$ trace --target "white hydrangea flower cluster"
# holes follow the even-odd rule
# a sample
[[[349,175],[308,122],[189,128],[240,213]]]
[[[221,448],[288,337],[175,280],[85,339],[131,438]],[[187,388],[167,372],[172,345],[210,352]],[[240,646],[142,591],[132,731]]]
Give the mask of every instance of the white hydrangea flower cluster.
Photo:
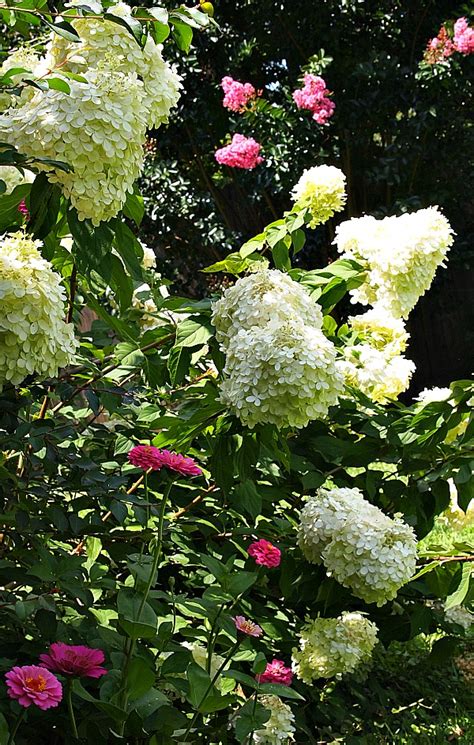
[[[284,703],[278,696],[272,695],[262,695],[258,697],[258,702],[268,710],[270,711],[270,717],[261,729],[255,731],[253,735],[253,741],[255,745],[286,745],[294,740],[293,734],[295,730],[294,724],[295,718],[290,706]]]
[[[25,46],[11,52],[9,56],[4,59],[0,68],[0,76],[4,76],[8,71],[16,68],[25,70],[12,75],[11,80],[14,85],[18,85],[24,78],[31,77],[30,75],[39,76],[47,71],[39,56],[35,50],[29,47]],[[23,91],[22,98],[4,91],[0,92],[0,111],[16,105],[33,95],[33,88],[27,88]]]
[[[452,392],[450,388],[444,387],[434,387],[430,389],[425,389],[421,391],[418,395],[415,400],[425,406],[431,403],[435,403],[447,401],[452,397]]]
[[[89,69],[112,65],[114,70],[125,75],[136,74],[143,82],[142,106],[148,111],[146,115],[148,126],[156,128],[167,122],[170,110],[176,105],[180,95],[181,79],[174,67],[165,62],[162,55],[162,45],[157,45],[149,35],[143,49],[137,43],[128,30],[110,20],[89,17],[82,19],[75,19],[71,22],[81,39],[81,43],[69,42],[56,34],[53,38],[47,53],[51,68],[65,69],[76,74],[82,74]],[[132,8],[123,1],[106,9],[107,13],[121,18],[126,21],[133,23]]]
[[[362,315],[349,317],[348,322],[349,328],[357,334],[358,341],[342,348],[342,359],[339,364],[347,385],[358,389],[374,401],[385,403],[395,398],[408,388],[411,377],[415,369],[414,363],[401,355],[406,348],[409,336],[405,329],[403,321],[390,315],[379,305],[377,305]]]
[[[372,622],[359,613],[344,612],[337,618],[319,618],[309,621],[301,630],[299,643],[300,649],[294,648],[292,654],[292,667],[297,676],[307,684],[311,684],[315,680],[323,677],[328,678],[352,672],[362,663],[370,659],[373,650],[377,642],[377,626]]]
[[[32,183],[34,181],[35,175],[31,170],[24,169],[23,173],[17,168],[14,166],[0,166],[0,180],[4,181],[6,185],[6,189],[5,194],[10,194],[17,186],[28,183]]]
[[[191,651],[193,659],[199,666],[205,670],[207,670],[207,648],[197,642],[183,642],[182,646]],[[210,676],[212,680],[223,664],[224,662],[224,658],[217,654],[213,653],[211,657],[210,672]],[[222,681],[229,682],[225,679],[221,679],[219,678],[216,683],[217,687],[221,690]]]
[[[54,272],[49,262],[43,259],[39,251],[42,242],[33,240],[22,232],[0,237],[0,302],[2,309],[2,316],[0,320],[0,388],[7,382],[18,386],[28,375],[35,373],[44,377],[56,375],[59,368],[73,362],[77,347],[72,324],[66,324],[64,320],[65,311],[64,302],[66,298],[59,275]]]
[[[148,270],[156,267],[156,256],[154,251],[140,240],[138,239],[143,251],[142,267]]]
[[[415,364],[411,361],[400,355],[390,358],[383,351],[375,349],[367,344],[358,344],[353,346],[348,346],[343,349],[344,359],[340,361],[339,368],[343,373],[346,384],[361,391],[372,400],[381,403],[385,403],[396,398],[408,388],[411,377],[415,369]]]
[[[51,182],[58,183],[77,211],[80,219],[88,218],[96,225],[115,216],[131,191],[143,165],[143,147],[147,127],[156,127],[167,121],[170,110],[179,99],[180,77],[162,58],[161,48],[150,37],[142,50],[127,30],[113,22],[90,16],[70,21],[83,40],[79,43],[69,42],[54,34],[42,63],[56,77],[63,78],[70,88],[70,95],[56,90],[39,91],[25,90],[18,105],[7,110],[0,118],[0,139],[16,146],[21,153],[33,157],[46,157],[68,163],[73,169],[70,174],[47,165],[41,166]],[[106,10],[126,19],[131,16],[131,8],[123,2]],[[83,81],[62,76],[62,72],[81,74]]]
[[[474,625],[474,614],[462,605],[458,605],[445,610],[445,619],[450,623],[456,624],[462,627],[466,631],[470,630]]]
[[[346,199],[345,187],[346,179],[342,171],[334,166],[320,165],[305,170],[292,191],[292,196],[296,209],[309,209],[312,218],[309,225],[312,229],[325,222],[337,212],[343,210]]]
[[[221,386],[221,398],[247,426],[252,427],[259,423],[272,423],[279,427],[303,427],[313,419],[324,417],[331,405],[335,404],[343,390],[342,376],[336,366],[336,348],[322,333],[322,314],[304,289],[294,281],[277,270],[263,270],[238,280],[213,307],[213,322],[216,327],[216,336],[226,354],[225,378]]]
[[[231,340],[240,330],[249,330],[255,327],[262,327],[273,321],[283,322],[289,318],[299,317],[302,322],[318,329],[322,328],[323,318],[321,309],[311,298],[304,286],[294,281],[286,274],[277,270],[266,269],[258,271],[240,279],[232,286],[227,289],[222,297],[213,304],[212,322],[216,328],[216,337],[225,350]]]
[[[368,502],[358,488],[342,488],[326,489],[320,488],[316,495],[308,500],[301,512],[298,533],[298,543],[307,560],[316,563],[323,563],[329,575],[346,587],[350,588],[354,595],[369,603],[375,602],[379,606],[395,597],[399,588],[413,576],[415,570],[417,542],[413,530],[400,517],[390,518],[378,508]]]
[[[380,304],[395,317],[406,318],[419,299],[430,287],[438,266],[442,264],[453,241],[453,232],[448,221],[436,206],[410,213],[406,213],[398,217],[392,216],[379,220],[371,216],[350,219],[337,227],[335,240],[338,250],[344,258],[353,259],[362,264],[367,270],[367,280],[359,287],[351,291],[353,301],[371,305]]]
[[[60,184],[64,193],[76,208],[80,219],[90,218],[94,225],[117,215],[141,170],[143,158],[142,143],[145,137],[147,123],[141,102],[143,85],[134,74],[92,70],[85,73],[86,83],[68,80],[71,91],[70,95],[54,90],[36,92],[31,101],[0,116],[0,138],[15,145],[21,153],[34,157],[47,157],[68,163],[74,170],[70,172],[49,168],[48,178],[51,182]]]

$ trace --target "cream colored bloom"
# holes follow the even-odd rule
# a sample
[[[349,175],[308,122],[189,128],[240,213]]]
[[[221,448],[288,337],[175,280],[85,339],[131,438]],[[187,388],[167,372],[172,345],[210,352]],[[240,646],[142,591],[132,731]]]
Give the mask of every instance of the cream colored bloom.
[[[305,170],[291,193],[297,209],[309,209],[312,218],[309,224],[311,228],[315,228],[318,224],[324,223],[337,212],[343,209],[346,199],[345,186],[346,178],[341,170],[333,166],[321,165]]]

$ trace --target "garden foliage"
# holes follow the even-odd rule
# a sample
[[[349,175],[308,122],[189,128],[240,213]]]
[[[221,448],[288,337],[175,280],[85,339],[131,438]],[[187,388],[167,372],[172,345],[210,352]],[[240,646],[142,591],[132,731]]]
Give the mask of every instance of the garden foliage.
[[[403,320],[430,282],[452,243],[452,230],[440,207],[378,222],[367,244],[352,220],[341,225],[338,242],[347,230],[341,257],[320,269],[304,270],[294,262],[314,227],[342,210],[353,186],[334,165],[295,170],[290,208],[258,234],[205,270],[236,279],[221,297],[194,299],[175,294],[156,269],[154,253],[137,239],[145,207],[134,182],[141,169],[146,127],[165,123],[179,97],[180,75],[167,60],[177,55],[183,68],[194,36],[217,33],[208,8],[139,8],[74,0],[58,15],[40,0],[25,0],[0,12],[14,34],[35,40],[3,61],[0,169],[5,170],[0,205],[0,341],[1,641],[0,742],[202,744],[318,742],[327,679],[362,670],[393,641],[406,642],[422,633],[447,632],[437,656],[451,654],[467,629],[459,620],[472,599],[470,544],[459,542],[451,548],[417,546],[456,497],[459,510],[467,511],[474,489],[473,384],[466,379],[424,394],[409,407],[395,400],[408,384],[413,367],[404,356],[407,336]],[[394,231],[400,234],[396,266],[383,262],[373,245],[386,246]],[[349,299],[372,305],[372,309],[347,314]]]

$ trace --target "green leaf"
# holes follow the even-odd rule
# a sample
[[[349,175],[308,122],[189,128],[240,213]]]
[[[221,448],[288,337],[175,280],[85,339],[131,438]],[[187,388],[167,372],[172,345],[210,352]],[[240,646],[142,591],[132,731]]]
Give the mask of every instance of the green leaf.
[[[216,695],[214,687],[211,684],[211,678],[207,672],[193,661],[189,663],[186,673],[186,676],[189,683],[189,692],[188,699],[195,709],[201,710],[200,706],[204,703],[203,700],[206,695],[212,696]]]
[[[125,216],[133,220],[138,227],[139,227],[144,215],[145,211],[144,201],[142,196],[137,191],[131,194],[129,192],[122,210]]]
[[[462,604],[469,591],[472,572],[472,567],[469,562],[465,562],[462,566],[460,582],[455,591],[446,598],[445,606],[445,610],[449,610],[451,608]]]
[[[293,689],[291,687],[280,684],[274,683],[264,683],[266,684],[261,684],[259,689],[262,694],[271,694],[276,695],[280,697],[284,697],[295,700],[305,700],[303,696]]]
[[[213,334],[213,328],[207,319],[203,318],[200,320],[187,319],[179,323],[177,326],[175,348],[185,347],[203,346]]]
[[[41,17],[43,21],[50,29],[63,38],[69,41],[74,42],[80,42],[81,40],[76,31],[72,25],[66,21],[58,21],[54,24],[50,23],[43,15]]]
[[[272,249],[272,254],[273,258],[276,268],[285,271],[289,271],[291,268],[291,262],[289,256],[289,251],[285,241],[281,240],[274,245]]]
[[[127,20],[119,16],[107,12],[103,16],[104,20],[110,21],[126,29],[139,46],[142,47],[146,44],[146,34],[141,23],[133,18],[127,17]]]
[[[139,698],[149,691],[153,687],[155,680],[155,675],[146,662],[142,659],[137,657],[131,661],[127,676],[127,687],[129,691],[129,695],[132,700]]]
[[[179,49],[187,53],[189,52],[191,45],[193,36],[193,32],[190,26],[170,18],[172,25],[172,35]]]
[[[129,588],[124,588],[119,591],[117,598],[117,607],[119,615],[119,621],[121,626],[132,639],[147,638],[155,636],[158,624],[158,620],[154,611],[148,603],[142,603],[142,595]]]
[[[259,703],[255,704],[254,700],[249,700],[240,710],[235,723],[235,735],[239,743],[243,743],[251,733],[262,728],[265,723],[270,719],[271,711],[267,710]]]
[[[235,487],[234,496],[237,503],[237,507],[243,509],[254,521],[260,513],[262,508],[262,498],[258,491],[257,486],[249,478]]]
[[[47,78],[46,81],[47,85],[50,89],[62,92],[70,95],[71,89],[67,82],[60,78]]]

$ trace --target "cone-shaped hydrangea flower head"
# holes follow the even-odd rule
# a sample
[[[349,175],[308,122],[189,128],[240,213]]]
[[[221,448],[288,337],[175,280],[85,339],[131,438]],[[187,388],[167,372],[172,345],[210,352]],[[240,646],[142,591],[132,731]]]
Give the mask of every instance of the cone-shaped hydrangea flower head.
[[[72,676],[98,678],[106,674],[108,670],[101,666],[105,658],[103,650],[96,649],[81,645],[69,645],[61,642],[57,642],[50,645],[49,652],[40,655],[40,659],[43,666],[54,672]]]
[[[369,603],[375,602],[380,606],[395,597],[398,591],[415,574],[417,543],[415,533],[400,517],[390,518],[378,508],[365,500],[359,489],[335,488],[331,489],[319,489],[316,495],[308,500],[301,512],[298,533],[298,543],[306,558],[313,563],[324,563],[327,572],[343,585],[351,589],[352,593]]]
[[[276,320],[261,328],[243,329],[233,336],[228,344],[224,372],[225,378],[221,386],[221,398],[247,426],[252,427],[259,423],[271,423],[279,427],[304,427],[312,420],[325,417],[330,406],[335,404],[343,390],[342,377],[336,366],[336,348],[319,329],[306,325],[297,317],[283,322]]]
[[[57,707],[62,699],[62,687],[60,681],[48,670],[42,667],[34,665],[28,665],[26,666],[15,666],[5,675],[9,697],[18,701],[19,704],[25,708],[34,705],[43,710],[51,708]]]
[[[216,337],[224,349],[235,334],[241,330],[249,330],[256,326],[263,327],[271,322],[284,321],[289,318],[297,317],[306,324],[318,329],[322,327],[323,318],[320,306],[315,303],[305,288],[286,274],[278,270],[264,269],[241,278],[224,292],[223,296],[213,304],[213,312],[212,321],[216,328]]]
[[[325,222],[337,212],[342,210],[346,201],[345,184],[345,176],[341,170],[333,166],[322,165],[306,169],[293,189],[292,196],[294,200],[296,209],[308,209],[311,216],[310,227],[314,228],[318,225]]]
[[[337,618],[319,618],[309,621],[302,629],[300,634],[299,649],[293,648],[293,669],[299,679],[308,684],[319,678],[328,678],[352,672],[362,663],[369,659],[377,642],[377,626],[372,622],[359,613],[344,612]]]
[[[451,226],[436,206],[410,213],[378,219],[371,216],[354,218],[338,225],[335,242],[343,258],[353,259],[363,265],[367,272],[366,282],[351,292],[353,302],[382,306],[391,316],[406,318],[421,296],[429,289],[437,269],[442,263],[453,240]]]
[[[296,731],[294,725],[295,718],[290,706],[282,701],[278,696],[272,695],[262,695],[257,698],[258,703],[270,712],[270,717],[261,728],[255,731],[253,735],[253,741],[255,745],[287,745],[294,740],[293,733]]]
[[[70,364],[74,359],[77,346],[72,324],[65,324],[65,293],[62,287],[60,276],[54,272],[49,262],[43,259],[39,251],[42,242],[33,240],[22,232],[0,237],[0,302],[2,309],[0,324],[0,389],[6,381],[18,386],[28,375],[35,373],[43,377],[56,375],[59,368]]]

